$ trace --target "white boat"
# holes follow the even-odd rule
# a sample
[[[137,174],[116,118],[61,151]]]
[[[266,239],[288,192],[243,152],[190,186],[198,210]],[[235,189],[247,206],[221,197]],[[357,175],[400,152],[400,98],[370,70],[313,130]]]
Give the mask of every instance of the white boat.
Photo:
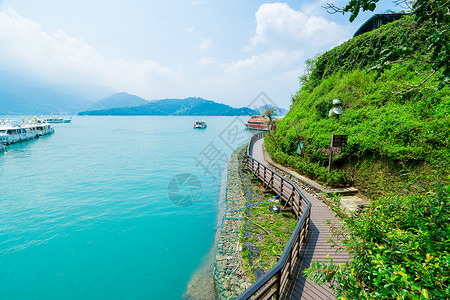
[[[11,144],[32,139],[36,138],[43,135],[53,133],[54,131],[53,127],[41,120],[30,121],[30,122],[20,125],[15,121],[7,119],[8,120],[0,120],[0,144]]]
[[[61,117],[57,117],[53,116],[55,117],[43,119],[48,123],[64,123],[64,119]]]
[[[7,119],[0,121],[0,143],[5,144],[10,144],[30,139],[36,137],[36,135],[31,128],[23,128],[15,121]]]
[[[34,129],[38,136],[43,136],[49,134],[54,133],[54,128],[48,123],[45,120],[36,118],[36,119],[22,125],[22,127],[31,127]]]
[[[206,129],[207,127],[207,125],[205,120],[197,120],[194,124],[194,129]]]
[[[46,121],[48,123],[70,123],[72,119],[71,118],[69,119],[65,119],[61,117],[54,116],[54,117],[49,118],[45,118],[44,121]]]

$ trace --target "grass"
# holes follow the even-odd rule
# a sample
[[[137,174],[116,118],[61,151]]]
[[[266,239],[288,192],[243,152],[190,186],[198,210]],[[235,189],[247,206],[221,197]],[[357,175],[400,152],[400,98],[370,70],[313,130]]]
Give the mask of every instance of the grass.
[[[256,280],[255,271],[259,272],[261,271],[265,273],[276,265],[297,223],[296,215],[292,212],[288,211],[277,213],[270,211],[269,207],[273,205],[282,206],[280,202],[268,202],[247,209],[244,220],[244,224],[241,230],[241,243],[243,247],[242,255],[244,260],[244,269],[253,284]],[[261,181],[251,180],[256,178],[254,174],[245,174],[241,177],[242,181],[246,188],[246,195],[249,202],[256,203],[267,201],[277,196],[272,193],[265,193]],[[249,251],[246,246],[249,244],[257,248],[259,251]]]

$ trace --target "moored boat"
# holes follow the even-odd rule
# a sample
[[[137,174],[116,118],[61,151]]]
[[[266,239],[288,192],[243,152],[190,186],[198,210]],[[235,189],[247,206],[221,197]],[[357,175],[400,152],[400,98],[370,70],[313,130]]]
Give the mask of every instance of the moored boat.
[[[10,144],[30,139],[36,137],[36,134],[32,128],[23,128],[15,121],[7,119],[0,121],[0,143],[5,144]]]
[[[205,120],[197,120],[194,124],[194,129],[206,129],[207,127],[207,125]]]
[[[49,134],[54,132],[54,128],[42,120],[37,120],[26,123],[19,125],[18,122],[11,120],[7,119],[0,121],[0,144],[11,144],[32,139],[36,138],[43,135]]]
[[[37,119],[30,121],[29,123],[25,123],[21,126],[26,127],[33,127],[36,132],[38,136],[43,136],[49,134],[54,133],[54,128],[48,123],[44,120],[35,118]]]
[[[257,115],[253,115],[250,119],[249,118],[245,124],[246,128],[246,129],[257,130],[268,130],[266,123],[266,120]]]

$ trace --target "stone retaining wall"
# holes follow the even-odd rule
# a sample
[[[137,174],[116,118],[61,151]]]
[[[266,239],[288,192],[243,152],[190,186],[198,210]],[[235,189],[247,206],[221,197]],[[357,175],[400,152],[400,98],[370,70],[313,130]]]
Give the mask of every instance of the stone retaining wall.
[[[241,241],[242,229],[244,221],[244,210],[236,212],[229,212],[226,217],[222,226],[213,265],[213,272],[219,299],[234,299],[246,290],[251,284],[247,281],[247,277],[243,268],[242,248]],[[226,211],[238,209],[245,207],[245,198],[239,173],[240,164],[243,159],[243,151],[248,145],[243,145],[234,151],[230,159],[228,167],[226,194]]]

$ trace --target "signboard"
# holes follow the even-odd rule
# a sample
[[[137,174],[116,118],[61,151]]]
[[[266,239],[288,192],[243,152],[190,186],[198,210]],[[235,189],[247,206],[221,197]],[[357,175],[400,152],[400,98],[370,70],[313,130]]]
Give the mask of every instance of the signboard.
[[[348,135],[336,135],[332,134],[330,149],[322,148],[321,152],[325,153],[329,155],[328,173],[330,173],[331,169],[332,157],[332,153],[334,152],[338,153],[342,153],[342,151],[340,147],[343,147],[347,145],[347,143]]]
[[[342,147],[347,146],[348,135],[334,135],[333,133],[332,140],[332,147]]]

